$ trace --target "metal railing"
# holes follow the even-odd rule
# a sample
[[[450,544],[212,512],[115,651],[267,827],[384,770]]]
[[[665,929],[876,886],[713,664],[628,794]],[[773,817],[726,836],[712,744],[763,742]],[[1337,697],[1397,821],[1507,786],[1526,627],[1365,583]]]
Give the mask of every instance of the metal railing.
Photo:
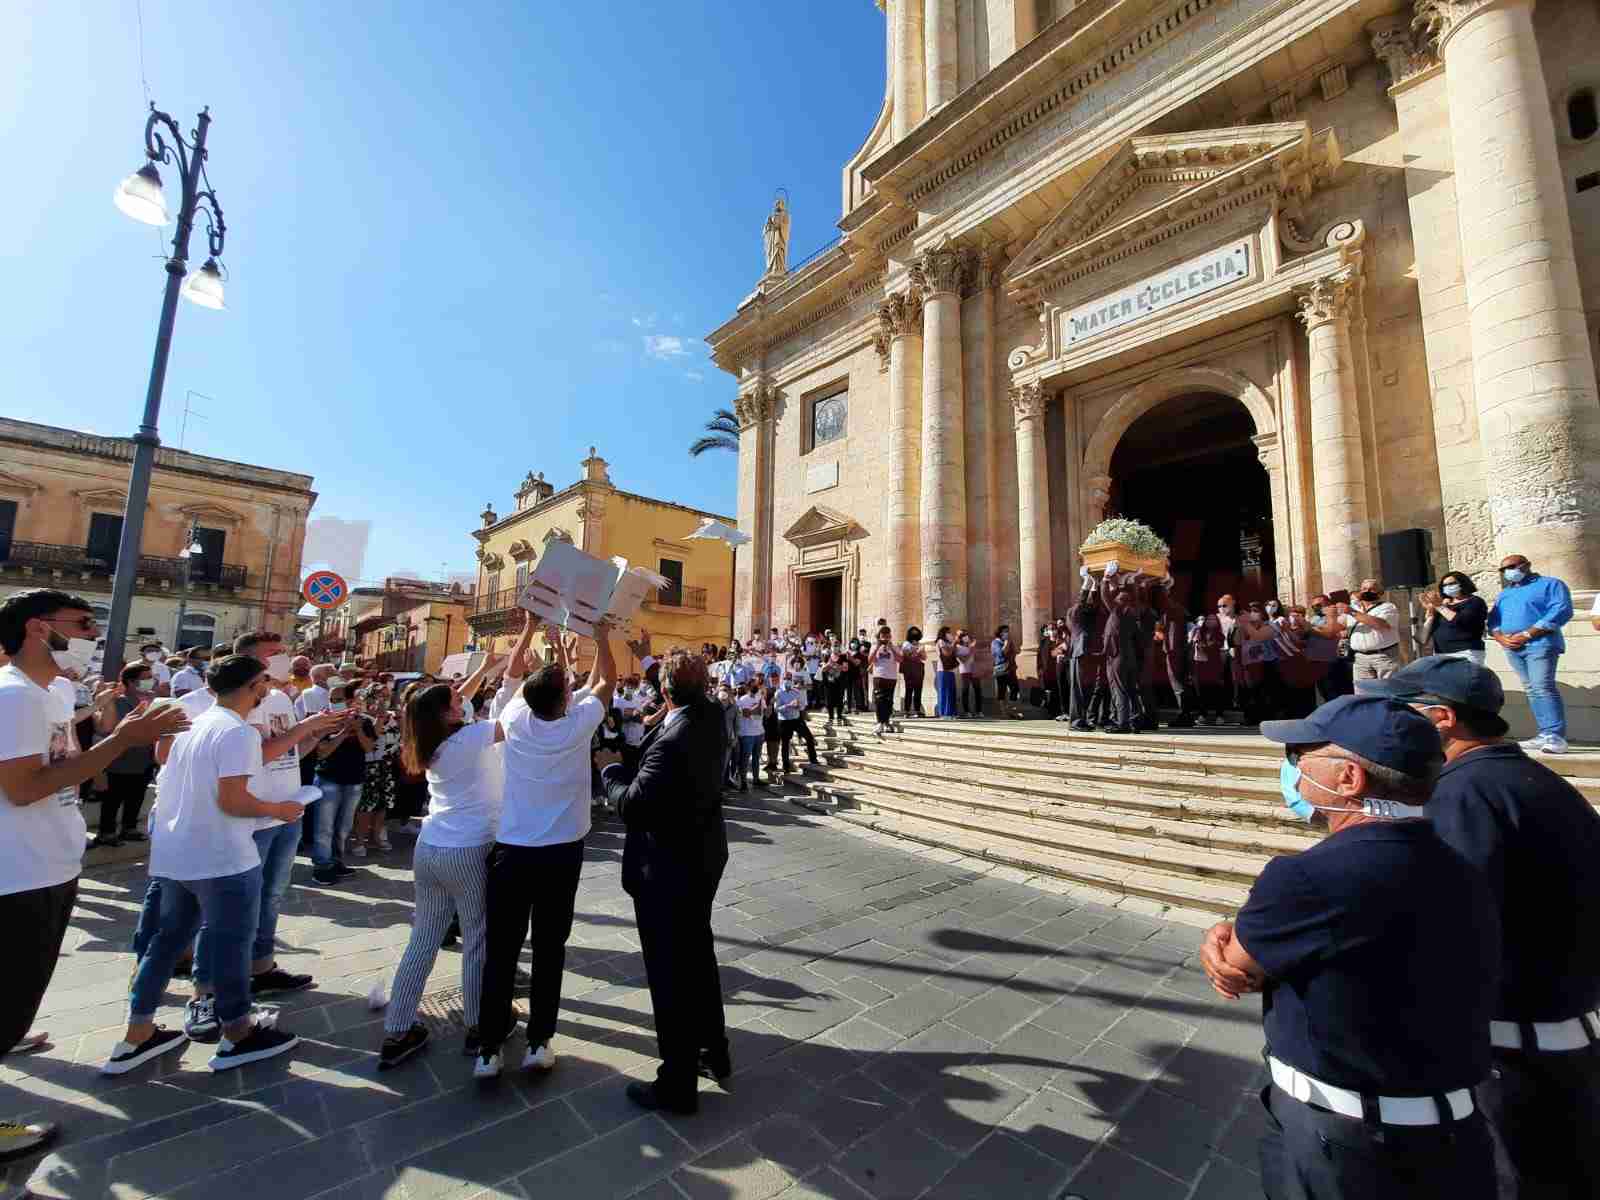
[[[110,576],[114,565],[111,558],[92,554],[84,547],[0,539],[0,566],[18,568],[36,568],[73,571]],[[202,559],[190,564],[191,585],[209,584],[236,589],[246,586],[247,568],[237,564],[211,564]],[[136,574],[139,578],[180,583],[185,559],[141,554]]]
[[[656,607],[681,608],[704,612],[707,606],[707,589],[703,587],[686,586],[681,588],[667,589],[653,589],[646,595],[645,604]]]

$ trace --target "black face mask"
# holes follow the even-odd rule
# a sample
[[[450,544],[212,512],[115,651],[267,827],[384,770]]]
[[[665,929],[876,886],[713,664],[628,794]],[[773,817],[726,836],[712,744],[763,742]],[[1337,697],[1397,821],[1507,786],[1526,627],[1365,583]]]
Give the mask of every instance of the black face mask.
[[[1363,591],[1358,594],[1360,599],[1366,602],[1372,602],[1379,599],[1380,593],[1372,591]]]

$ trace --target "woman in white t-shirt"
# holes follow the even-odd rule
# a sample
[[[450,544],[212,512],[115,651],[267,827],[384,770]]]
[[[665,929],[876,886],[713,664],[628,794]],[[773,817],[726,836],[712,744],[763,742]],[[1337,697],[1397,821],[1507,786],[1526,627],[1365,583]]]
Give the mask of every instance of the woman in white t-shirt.
[[[462,698],[446,683],[413,692],[406,705],[401,754],[405,770],[426,775],[430,800],[413,855],[415,902],[412,933],[396,971],[385,1019],[385,1038],[380,1051],[379,1069],[394,1067],[419,1051],[428,1041],[428,1028],[414,1020],[421,995],[453,917],[458,917],[463,941],[463,1010],[468,1029],[464,1054],[478,1054],[478,1023],[485,958],[487,860],[500,816],[502,774],[493,748],[506,737],[499,720],[468,722]]]
[[[895,693],[902,653],[894,644],[889,626],[878,626],[875,643],[869,653],[869,659],[877,724],[874,732],[880,735],[889,732]]]

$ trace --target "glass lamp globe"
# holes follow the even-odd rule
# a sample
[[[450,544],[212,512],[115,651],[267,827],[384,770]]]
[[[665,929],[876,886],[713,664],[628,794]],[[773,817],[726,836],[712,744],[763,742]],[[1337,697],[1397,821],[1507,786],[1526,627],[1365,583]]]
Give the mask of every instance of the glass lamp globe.
[[[224,309],[224,286],[219,266],[214,258],[208,258],[204,265],[197,271],[190,273],[182,287],[181,294],[190,301],[204,307],[219,310]]]
[[[154,226],[163,226],[171,222],[162,189],[162,181],[154,163],[148,163],[127,176],[114,191],[113,200],[117,208],[132,219]]]

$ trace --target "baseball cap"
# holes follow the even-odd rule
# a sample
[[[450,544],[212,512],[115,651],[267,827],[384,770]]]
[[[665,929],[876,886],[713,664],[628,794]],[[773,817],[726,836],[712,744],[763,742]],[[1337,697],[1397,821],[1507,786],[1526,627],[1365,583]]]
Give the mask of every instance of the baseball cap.
[[[1467,710],[1475,728],[1496,736],[1503,734],[1510,728],[1498,715],[1504,704],[1504,690],[1499,678],[1491,671],[1466,659],[1434,655],[1419,659],[1405,666],[1386,679],[1360,681],[1356,685],[1359,694],[1385,696],[1409,704],[1441,702]]]
[[[1443,757],[1441,742],[1430,720],[1391,697],[1363,694],[1340,696],[1320,706],[1304,719],[1261,722],[1260,733],[1269,740],[1287,745],[1307,745],[1331,743],[1380,765],[1387,766],[1414,777],[1425,776]]]

